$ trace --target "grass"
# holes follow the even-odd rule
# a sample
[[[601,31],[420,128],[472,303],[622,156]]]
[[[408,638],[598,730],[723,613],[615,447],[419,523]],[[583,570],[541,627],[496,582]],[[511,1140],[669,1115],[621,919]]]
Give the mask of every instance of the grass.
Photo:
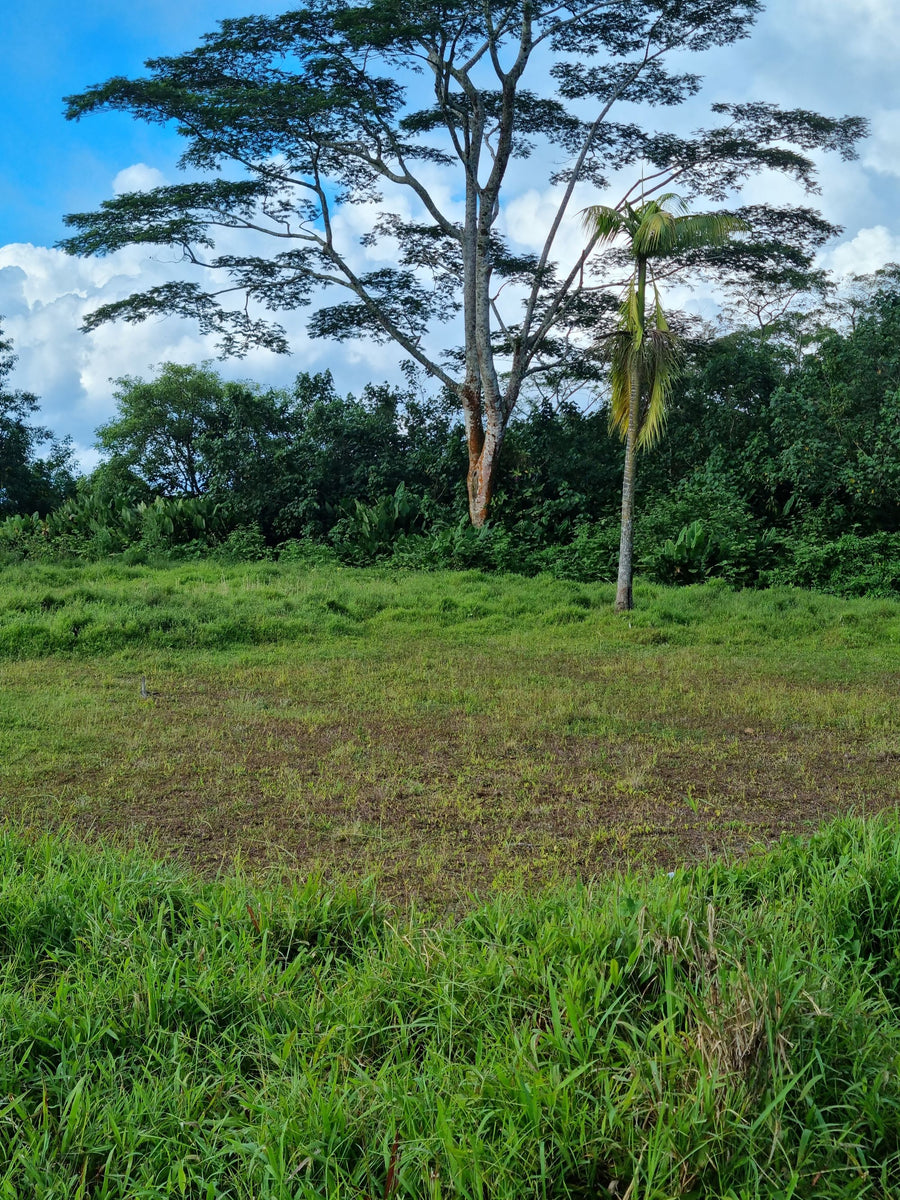
[[[451,1200],[808,1200],[900,1196],[900,753],[895,704],[900,676],[900,605],[781,590],[736,594],[720,587],[640,588],[630,619],[613,614],[611,588],[467,573],[403,574],[280,565],[125,565],[5,567],[0,593],[0,1200]]]
[[[884,1198],[900,1195],[900,823],[894,814],[868,820],[841,818],[804,843],[793,839],[744,864],[702,866],[650,879],[625,876],[529,898],[496,898],[455,920],[391,915],[366,890],[254,884],[244,876],[203,882],[142,855],[91,851],[56,838],[0,837],[0,1197],[42,1200],[315,1200],[438,1200],[602,1200]]]
[[[0,814],[20,829],[63,829],[123,845],[148,844],[211,875],[233,861],[285,877],[376,878],[382,896],[462,911],[471,892],[520,891],[635,864],[670,869],[715,855],[742,856],[755,844],[807,829],[836,813],[891,808],[900,796],[900,735],[895,717],[900,661],[900,603],[848,600],[787,589],[736,593],[714,585],[681,589],[637,587],[638,610],[627,619],[613,614],[611,587],[468,573],[411,573],[311,568],[296,564],[128,566],[110,564],[6,566],[0,579]]]

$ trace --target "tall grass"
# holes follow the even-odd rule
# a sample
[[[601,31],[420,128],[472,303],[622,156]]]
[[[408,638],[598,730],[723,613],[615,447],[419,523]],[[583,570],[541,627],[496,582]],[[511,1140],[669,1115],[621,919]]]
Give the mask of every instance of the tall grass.
[[[195,563],[128,566],[114,559],[99,563],[70,566],[27,563],[4,567],[0,585],[0,657],[35,657],[61,653],[84,657],[138,648],[223,650],[233,647],[318,641],[384,640],[401,625],[408,635],[455,642],[510,635],[516,640],[533,637],[561,645],[597,638],[641,645],[725,645],[743,648],[789,642],[832,649],[892,648],[900,658],[900,602],[889,600],[847,600],[786,587],[761,592],[735,591],[718,582],[679,589],[638,583],[636,611],[625,622],[612,612],[613,586],[466,571],[429,573],[265,563],[239,564]]]
[[[238,877],[203,883],[142,857],[84,850],[50,837],[31,844],[8,832],[0,842],[0,1196],[104,1200],[175,1197],[263,1200],[469,1197],[490,1200],[847,1197],[900,1195],[900,823],[895,815],[871,821],[841,819],[805,843],[793,839],[741,866],[707,866],[646,880],[628,876],[532,898],[500,898],[454,922],[392,917],[369,892],[256,886]]]

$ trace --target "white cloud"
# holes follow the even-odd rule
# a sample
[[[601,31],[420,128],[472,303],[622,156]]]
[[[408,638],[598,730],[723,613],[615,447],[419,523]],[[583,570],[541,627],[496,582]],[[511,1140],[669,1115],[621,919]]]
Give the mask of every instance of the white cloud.
[[[895,0],[799,0],[792,12],[787,5],[783,11],[783,28],[792,32],[794,40],[808,44],[810,40],[826,42],[860,58],[894,60],[900,55],[900,9]]]
[[[864,145],[863,154],[863,165],[881,174],[891,175],[900,177],[900,109],[887,110],[883,109],[875,113],[871,119],[872,125],[871,136]]]
[[[900,234],[893,233],[881,224],[873,227],[860,230],[852,240],[843,243],[822,256],[826,265],[838,275],[870,273],[882,267],[889,262],[900,262]]]
[[[113,180],[112,186],[115,196],[131,192],[146,192],[166,184],[166,179],[161,171],[144,163],[140,162],[132,165],[119,171]]]
[[[74,258],[57,249],[20,243],[0,246],[0,319],[4,334],[12,339],[17,360],[12,386],[33,392],[41,399],[41,420],[58,435],[73,434],[78,460],[86,470],[96,464],[96,453],[91,448],[96,427],[114,415],[113,380],[125,375],[152,376],[161,362],[195,363],[216,358],[215,338],[201,336],[193,323],[172,317],[152,319],[136,325],[121,322],[102,326],[88,335],[79,331],[85,315],[96,307],[174,277],[197,277],[190,267],[164,260],[165,250],[150,258],[145,247],[132,247],[105,258]],[[277,316],[287,332],[292,354],[284,357],[262,349],[251,350],[245,358],[215,364],[227,378],[249,378],[269,386],[288,386],[299,371],[332,369],[339,390],[359,392],[369,380],[400,379],[396,349],[357,342],[344,346],[309,339],[305,329],[308,313],[302,310]],[[363,247],[358,247],[359,260],[366,261]]]
[[[540,254],[564,194],[564,187],[551,185],[542,190],[531,188],[510,200],[504,205],[499,224],[500,231],[506,235],[513,245]],[[573,265],[584,248],[587,237],[579,214],[587,205],[597,203],[598,197],[587,185],[576,187],[554,241],[551,257],[565,268]],[[599,197],[600,202],[606,202],[607,197]]]

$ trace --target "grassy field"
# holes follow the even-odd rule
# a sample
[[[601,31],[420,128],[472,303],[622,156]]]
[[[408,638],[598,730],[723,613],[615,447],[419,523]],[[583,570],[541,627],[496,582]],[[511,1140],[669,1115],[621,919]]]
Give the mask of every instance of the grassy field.
[[[868,812],[895,805],[900,797],[900,605],[887,601],[849,601],[787,589],[739,594],[717,586],[676,589],[637,587],[637,610],[627,618],[612,613],[612,588],[468,573],[407,574],[283,564],[132,566],[106,565],[5,567],[0,578],[0,811],[17,829],[63,829],[125,845],[146,844],[210,873],[234,861],[283,876],[376,877],[381,896],[447,908],[467,906],[470,891],[520,890],[575,877],[589,879],[615,865],[677,866],[724,853],[739,856],[787,831],[805,831],[837,811]]]
[[[820,1200],[887,1200],[900,1195],[900,732],[900,605],[780,591],[638,588],[636,613],[616,617],[610,587],[471,574],[408,574],[283,565],[127,565],[5,567],[0,590],[0,1200]]]
[[[530,898],[498,898],[458,919],[427,922],[382,911],[366,892],[255,885],[239,878],[200,883],[142,856],[92,852],[52,840],[0,835],[0,1196],[13,1200],[537,1200],[890,1200],[900,1193],[900,827],[893,817],[838,821],[815,836],[740,865],[700,867],[651,880],[622,877]]]

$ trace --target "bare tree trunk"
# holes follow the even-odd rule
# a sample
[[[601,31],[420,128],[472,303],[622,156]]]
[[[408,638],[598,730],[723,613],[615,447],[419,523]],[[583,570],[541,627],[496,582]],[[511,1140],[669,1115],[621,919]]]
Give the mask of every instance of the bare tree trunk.
[[[615,611],[630,611],[633,607],[632,581],[633,577],[633,550],[634,510],[638,424],[640,416],[640,378],[636,375],[632,383],[625,446],[625,460],[623,478],[621,528],[618,578]]]
[[[476,383],[468,382],[460,388],[459,394],[464,412],[468,454],[467,487],[470,519],[474,527],[479,528],[486,523],[495,488],[501,453],[509,418],[518,397],[520,379],[514,378],[509,382],[506,393],[497,402],[483,402],[481,390]]]
[[[468,381],[460,390],[460,397],[464,411],[469,463],[467,477],[467,485],[470,520],[476,528],[483,526],[487,520],[495,486],[499,458],[507,425],[500,414],[489,408],[486,415],[478,384]]]
[[[485,442],[485,434],[480,390],[476,382],[470,377],[458,391],[464,414],[468,457],[467,488],[470,517],[473,524],[478,524],[475,518],[475,501],[480,485],[480,465]]]

